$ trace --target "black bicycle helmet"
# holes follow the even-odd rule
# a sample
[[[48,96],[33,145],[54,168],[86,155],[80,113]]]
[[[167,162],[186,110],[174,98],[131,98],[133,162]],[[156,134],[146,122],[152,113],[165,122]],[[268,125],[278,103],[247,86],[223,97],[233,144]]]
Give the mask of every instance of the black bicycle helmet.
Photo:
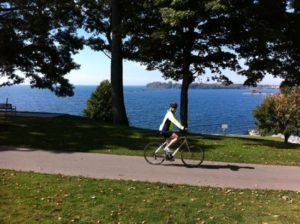
[[[172,102],[171,104],[170,102],[170,107],[173,108],[177,109],[178,105],[176,102]]]

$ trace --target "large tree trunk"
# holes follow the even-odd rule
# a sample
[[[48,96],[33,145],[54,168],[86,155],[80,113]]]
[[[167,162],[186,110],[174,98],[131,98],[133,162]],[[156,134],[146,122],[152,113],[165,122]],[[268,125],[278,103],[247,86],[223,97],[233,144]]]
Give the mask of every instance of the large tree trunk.
[[[188,127],[188,92],[190,84],[193,82],[193,76],[190,70],[191,60],[191,53],[193,48],[194,38],[194,27],[196,27],[192,24],[190,24],[189,30],[186,34],[185,42],[185,46],[183,50],[183,65],[182,70],[183,76],[182,81],[180,105],[180,115],[181,123],[186,127]]]
[[[288,143],[288,140],[290,136],[290,134],[284,134],[284,142],[287,143]]]
[[[181,86],[180,110],[180,116],[181,122],[183,126],[188,127],[188,95],[189,85],[192,83],[193,79],[189,72],[183,75],[182,88]]]
[[[112,102],[113,122],[114,124],[123,125],[129,125],[124,102],[123,87],[123,68],[122,45],[122,38],[120,29],[121,21],[121,8],[118,0],[112,0],[112,40],[111,63],[111,75],[112,97]]]

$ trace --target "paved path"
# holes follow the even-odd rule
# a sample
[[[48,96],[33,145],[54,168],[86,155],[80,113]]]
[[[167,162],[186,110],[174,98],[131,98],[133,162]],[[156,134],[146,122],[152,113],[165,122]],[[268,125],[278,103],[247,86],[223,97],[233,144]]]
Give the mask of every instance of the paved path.
[[[186,184],[200,186],[229,187],[236,188],[267,189],[300,191],[300,167],[280,166],[269,166],[249,164],[224,163],[210,162],[204,161],[203,165],[199,168],[185,168],[179,159],[173,162],[167,162],[163,165],[155,166],[147,164],[142,157],[128,156],[120,156],[90,153],[81,153],[53,152],[20,148],[0,147],[0,169],[8,169],[26,171],[33,171],[42,173],[57,174],[61,174],[73,176],[83,176],[97,178],[135,180],[181,184]]]

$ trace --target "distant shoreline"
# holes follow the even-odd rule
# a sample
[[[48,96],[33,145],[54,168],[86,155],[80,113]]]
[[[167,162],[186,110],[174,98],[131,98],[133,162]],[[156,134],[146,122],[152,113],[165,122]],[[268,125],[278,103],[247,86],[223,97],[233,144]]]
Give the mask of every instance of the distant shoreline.
[[[257,91],[260,89],[277,89],[280,87],[276,85],[257,85],[256,87],[246,86],[242,85],[244,84],[235,84],[227,85],[212,83],[193,83],[190,85],[190,89],[250,89],[253,91]],[[181,88],[181,84],[170,82],[151,82],[146,85],[146,88],[153,89],[179,89]]]
[[[211,83],[213,84],[203,83],[193,83],[190,85],[190,89],[249,89],[252,91],[258,91],[261,89],[277,89],[280,87],[276,85],[257,85],[256,87],[246,86],[242,85],[244,84],[235,84],[227,85],[219,84]],[[169,82],[153,82],[146,84],[146,86],[144,87],[151,89],[179,89],[181,88],[181,84]]]
[[[256,88],[260,89],[264,88],[273,89],[278,89],[279,85],[266,84],[262,85],[257,85],[257,87],[245,86],[242,84],[234,84],[227,86],[221,84],[211,83],[212,84],[206,83],[192,83],[189,88],[202,88],[231,89],[239,89],[237,88],[244,89],[249,89]],[[136,85],[132,84],[125,84],[124,87],[138,87],[153,88],[157,88],[164,87],[164,89],[170,89],[170,82],[149,82],[151,83],[144,84],[140,84]],[[95,87],[98,85],[94,84],[73,84],[75,88],[76,87]],[[20,84],[18,85],[8,86],[4,86],[0,87],[1,88],[25,87],[30,87],[30,85],[28,84]],[[172,83],[171,88],[176,89],[177,89],[181,88],[181,84],[177,83]]]

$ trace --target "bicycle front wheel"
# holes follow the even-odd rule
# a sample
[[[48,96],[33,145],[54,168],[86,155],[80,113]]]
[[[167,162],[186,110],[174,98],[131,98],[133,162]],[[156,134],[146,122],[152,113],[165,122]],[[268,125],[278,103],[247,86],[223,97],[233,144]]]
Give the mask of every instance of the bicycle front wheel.
[[[165,159],[165,153],[162,146],[161,147],[161,143],[156,142],[152,142],[148,144],[147,144],[144,149],[144,157],[146,161],[150,164],[154,165],[158,165],[162,163]]]
[[[204,159],[204,151],[202,148],[198,148],[194,146],[187,147],[187,146],[182,150],[181,155],[181,159],[184,165],[188,167],[196,167],[200,166]]]

